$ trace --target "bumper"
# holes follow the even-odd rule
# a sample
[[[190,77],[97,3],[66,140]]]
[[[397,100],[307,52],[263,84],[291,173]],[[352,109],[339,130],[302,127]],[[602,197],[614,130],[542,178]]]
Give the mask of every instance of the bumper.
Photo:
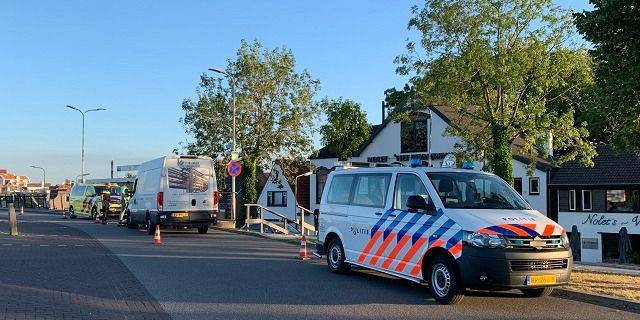
[[[158,214],[159,219],[158,223],[162,226],[187,227],[202,227],[211,225],[215,225],[217,222],[217,211],[192,211],[187,213],[187,216],[178,216],[183,212],[162,212]]]
[[[572,267],[572,258],[571,251],[567,249],[562,249],[542,251],[492,249],[464,246],[462,255],[458,260],[461,276],[465,287],[475,289],[518,289],[557,286],[567,284],[570,279],[570,271]],[[552,284],[536,285],[527,285],[528,276],[538,276],[540,275],[556,275],[556,282]]]

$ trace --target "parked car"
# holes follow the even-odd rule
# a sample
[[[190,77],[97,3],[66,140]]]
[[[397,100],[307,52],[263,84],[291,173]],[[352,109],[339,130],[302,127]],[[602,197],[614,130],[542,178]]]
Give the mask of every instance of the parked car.
[[[219,195],[217,191],[215,172],[212,159],[208,157],[186,156],[167,156],[143,163],[138,168],[137,178],[134,185],[134,193],[128,204],[127,225],[131,228],[136,228],[140,225],[144,225],[147,230],[148,234],[153,234],[156,227],[197,228],[200,234],[207,233],[210,225],[216,223],[219,203]]]
[[[329,174],[326,188],[320,203],[318,253],[326,255],[329,269],[333,272],[344,273],[353,265],[371,269],[416,282],[428,282],[430,294],[441,304],[453,304],[462,300],[466,288],[496,290],[519,289],[528,297],[538,297],[550,294],[553,287],[569,283],[572,257],[565,229],[534,209],[508,184],[496,175],[477,171],[440,168],[423,168],[395,167],[338,170]]]
[[[93,184],[77,183],[74,184],[68,197],[69,206],[68,211],[71,218],[75,218],[78,216],[88,216],[94,219],[103,211],[103,205],[101,201],[101,193],[107,187],[102,184]]]

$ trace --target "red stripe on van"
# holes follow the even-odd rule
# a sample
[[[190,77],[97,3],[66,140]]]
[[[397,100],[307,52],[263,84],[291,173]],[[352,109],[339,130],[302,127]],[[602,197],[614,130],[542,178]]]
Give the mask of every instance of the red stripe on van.
[[[427,239],[428,238],[420,237],[415,243],[409,250],[401,260],[402,260],[395,269],[395,271],[400,272],[401,272],[405,269],[407,264],[413,257],[420,248],[426,243]]]
[[[358,263],[363,263],[367,256],[370,251],[375,244],[382,233],[382,231],[376,231],[363,250],[358,259]]]
[[[420,273],[422,269],[422,259],[420,259],[412,269],[410,273],[413,276],[417,277]],[[439,239],[431,244],[428,249],[430,249],[434,247],[441,247],[445,245],[445,243],[444,241]]]
[[[546,226],[542,234],[544,236],[548,236],[552,235],[555,229],[555,226],[550,224]]]
[[[396,257],[404,247],[411,237],[410,235],[404,235],[396,245],[391,252],[388,257],[383,263],[381,267],[386,269],[390,267],[391,264]]]
[[[375,253],[373,257],[371,259],[369,264],[372,266],[376,265],[379,259],[386,249],[394,239],[396,234],[394,233],[389,233],[387,237],[383,242],[382,244]]]

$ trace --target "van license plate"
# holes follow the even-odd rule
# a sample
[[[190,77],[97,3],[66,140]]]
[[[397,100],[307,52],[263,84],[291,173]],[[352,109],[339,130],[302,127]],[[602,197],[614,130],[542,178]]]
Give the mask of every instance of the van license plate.
[[[182,213],[176,213],[172,214],[172,217],[179,218],[184,218],[188,217],[188,213],[184,212],[180,212]]]
[[[557,276],[555,275],[533,275],[531,276],[527,276],[526,283],[526,285],[536,286],[539,285],[545,285],[556,284],[557,280]]]

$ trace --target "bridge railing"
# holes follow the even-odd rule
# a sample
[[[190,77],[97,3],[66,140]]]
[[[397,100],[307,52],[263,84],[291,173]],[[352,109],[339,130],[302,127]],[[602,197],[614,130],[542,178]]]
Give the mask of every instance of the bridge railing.
[[[301,213],[295,220],[291,219],[284,215],[275,211],[257,204],[245,204],[246,213],[245,228],[249,229],[251,225],[260,224],[260,233],[264,233],[266,225],[271,228],[276,232],[281,233],[286,235],[295,234],[315,235],[316,231],[315,226],[304,221],[304,217],[306,212],[313,214],[311,211],[298,205],[297,206]],[[274,219],[265,220],[264,213],[267,212],[277,218]],[[252,217],[251,214],[253,208],[257,213],[257,217]]]

